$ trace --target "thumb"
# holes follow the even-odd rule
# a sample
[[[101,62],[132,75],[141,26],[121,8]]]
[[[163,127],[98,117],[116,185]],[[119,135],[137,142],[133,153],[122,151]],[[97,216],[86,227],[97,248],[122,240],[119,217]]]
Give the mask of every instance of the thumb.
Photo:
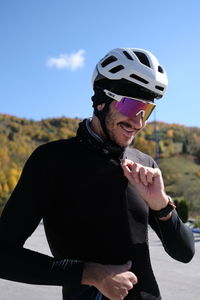
[[[127,271],[130,270],[130,269],[132,265],[132,263],[130,259],[129,261],[128,261],[123,265],[122,266],[123,271]]]

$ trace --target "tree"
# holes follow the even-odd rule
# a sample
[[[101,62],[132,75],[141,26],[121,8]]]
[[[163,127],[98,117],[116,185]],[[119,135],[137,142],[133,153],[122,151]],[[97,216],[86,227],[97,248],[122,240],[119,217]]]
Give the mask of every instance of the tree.
[[[186,199],[182,198],[176,198],[178,199],[174,199],[174,202],[176,206],[176,209],[180,218],[184,223],[187,222],[188,218],[188,213],[189,207],[187,202]]]

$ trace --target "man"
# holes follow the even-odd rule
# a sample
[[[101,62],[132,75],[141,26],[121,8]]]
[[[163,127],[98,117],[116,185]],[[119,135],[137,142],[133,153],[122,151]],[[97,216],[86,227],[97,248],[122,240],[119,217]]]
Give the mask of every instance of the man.
[[[63,286],[63,300],[109,299],[113,300],[128,299],[162,299],[151,266],[148,244],[148,223],[155,230],[168,254],[175,259],[185,263],[190,261],[194,254],[194,240],[190,229],[182,223],[177,214],[172,200],[165,192],[162,175],[153,159],[140,151],[128,147],[138,133],[145,125],[147,119],[155,107],[154,100],[163,97],[167,84],[166,73],[153,54],[143,49],[119,48],[110,51],[96,66],[92,79],[94,92],[93,100],[94,114],[92,119],[87,119],[80,123],[76,137],[49,143],[41,146],[36,149],[25,164],[21,177],[2,214],[0,224],[0,276],[5,279],[36,284]],[[47,238],[53,257],[48,256],[23,248],[25,241],[34,231],[42,218]]]

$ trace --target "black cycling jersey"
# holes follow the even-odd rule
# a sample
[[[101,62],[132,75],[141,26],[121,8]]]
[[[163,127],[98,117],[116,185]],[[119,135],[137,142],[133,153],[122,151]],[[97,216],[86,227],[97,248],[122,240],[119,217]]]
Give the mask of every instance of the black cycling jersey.
[[[104,144],[89,133],[84,122],[81,123],[76,137],[66,140],[61,140],[48,143],[37,148],[26,162],[21,177],[3,211],[0,221],[0,278],[34,284],[63,286],[64,299],[70,299],[70,292],[79,287],[81,279],[84,262],[96,262],[104,264],[122,264],[132,259],[132,270],[138,278],[138,283],[131,291],[126,299],[161,299],[159,289],[151,267],[148,243],[148,223],[155,230],[168,254],[175,259],[184,262],[190,261],[194,254],[194,241],[192,231],[183,224],[175,211],[167,222],[156,219],[153,213],[124,176],[120,163],[120,158],[125,157],[144,166],[158,167],[152,158],[145,154],[133,148],[118,148],[114,146]],[[47,238],[52,253],[52,257],[26,249],[23,246],[26,240],[35,230],[42,218]]]

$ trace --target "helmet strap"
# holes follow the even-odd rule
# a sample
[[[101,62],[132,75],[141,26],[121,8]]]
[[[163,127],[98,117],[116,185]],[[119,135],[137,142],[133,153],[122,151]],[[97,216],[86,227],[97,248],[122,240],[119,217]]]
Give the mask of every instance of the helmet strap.
[[[108,112],[110,103],[113,101],[112,99],[105,94],[102,88],[100,88],[96,87],[94,90],[94,94],[92,97],[94,111],[94,115],[99,119],[102,129],[108,141],[111,141],[108,132],[106,125],[105,119]],[[97,106],[104,103],[105,104],[102,110],[98,110]]]
[[[106,126],[106,121],[105,123],[106,116],[108,112],[110,103],[111,103],[111,101],[107,101],[103,103],[105,103],[105,105],[102,110],[98,110],[97,106],[100,104],[96,105],[94,105],[94,114],[99,120],[103,131],[105,135],[108,140],[109,141],[110,141],[110,137]]]

